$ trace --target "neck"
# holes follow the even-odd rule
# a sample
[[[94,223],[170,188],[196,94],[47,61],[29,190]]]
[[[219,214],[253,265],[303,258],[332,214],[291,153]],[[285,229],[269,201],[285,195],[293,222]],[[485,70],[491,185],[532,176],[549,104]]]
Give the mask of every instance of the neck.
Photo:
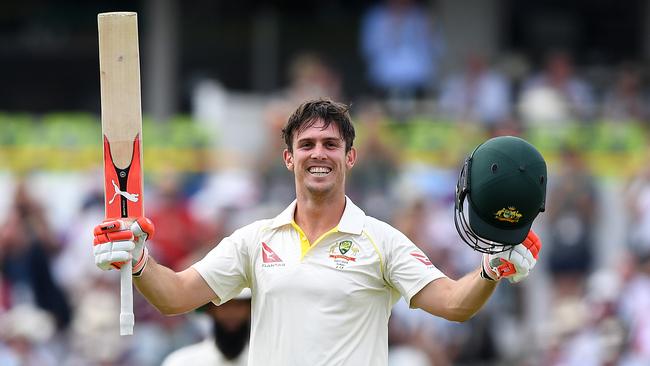
[[[345,209],[346,199],[344,194],[335,195],[337,196],[324,198],[318,197],[298,197],[297,202],[294,219],[303,231],[311,244],[324,233],[338,225]]]

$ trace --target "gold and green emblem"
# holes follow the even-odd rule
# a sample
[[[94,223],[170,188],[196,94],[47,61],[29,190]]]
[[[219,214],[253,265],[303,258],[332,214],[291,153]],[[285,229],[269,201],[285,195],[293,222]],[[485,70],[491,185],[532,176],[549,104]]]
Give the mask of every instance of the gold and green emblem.
[[[516,207],[509,206],[509,207],[498,210],[495,214],[495,219],[502,221],[513,223],[517,223],[523,215],[516,209]]]
[[[341,241],[338,246],[340,253],[344,255],[350,250],[352,246],[352,242],[348,240],[344,240],[346,241]]]

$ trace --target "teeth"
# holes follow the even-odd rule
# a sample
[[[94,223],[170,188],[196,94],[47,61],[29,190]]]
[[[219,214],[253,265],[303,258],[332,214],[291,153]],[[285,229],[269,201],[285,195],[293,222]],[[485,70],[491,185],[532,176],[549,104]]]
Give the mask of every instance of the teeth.
[[[315,174],[320,176],[328,174],[330,171],[331,173],[331,168],[323,167],[312,167],[308,169],[310,173]]]

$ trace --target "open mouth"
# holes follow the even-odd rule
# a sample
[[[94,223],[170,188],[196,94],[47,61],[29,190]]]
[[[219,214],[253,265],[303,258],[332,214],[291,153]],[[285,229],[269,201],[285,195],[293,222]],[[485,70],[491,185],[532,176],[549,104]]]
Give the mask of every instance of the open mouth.
[[[308,170],[308,172],[312,175],[319,177],[323,177],[327,175],[331,172],[332,169],[327,167],[310,167]]]

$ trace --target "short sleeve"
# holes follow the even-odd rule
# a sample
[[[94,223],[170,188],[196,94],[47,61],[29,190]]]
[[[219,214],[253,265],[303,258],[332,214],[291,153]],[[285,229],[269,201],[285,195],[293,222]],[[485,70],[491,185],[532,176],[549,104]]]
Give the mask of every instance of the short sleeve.
[[[220,299],[219,305],[226,302],[240,293],[243,288],[250,287],[248,278],[249,258],[246,242],[241,232],[235,232],[233,235],[224,239],[202,259],[192,266],[203,278]]]
[[[389,236],[386,243],[386,280],[390,286],[397,290],[410,306],[411,298],[430,282],[442,277],[446,277],[413,242],[394,228],[394,234]]]

